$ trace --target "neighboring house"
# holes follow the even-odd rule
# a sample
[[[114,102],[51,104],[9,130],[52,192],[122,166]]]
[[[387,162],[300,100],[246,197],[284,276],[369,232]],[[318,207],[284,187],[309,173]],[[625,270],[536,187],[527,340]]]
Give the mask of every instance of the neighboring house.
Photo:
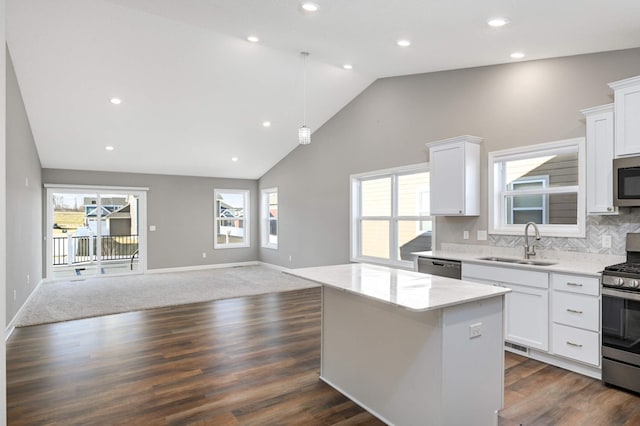
[[[109,227],[106,219],[108,215],[123,207],[126,203],[126,198],[120,197],[119,198],[105,199],[100,199],[101,203],[99,215],[100,215],[102,226],[101,225],[102,235],[109,235]],[[98,209],[96,197],[84,197],[85,225],[92,233],[97,234]]]
[[[109,231],[109,235],[114,236],[121,236],[138,235],[138,202],[133,196],[129,199],[127,204],[110,213],[105,217],[107,228]]]
[[[400,246],[400,252],[402,261],[403,260],[413,261],[416,256],[412,254],[413,252],[424,251],[428,251],[432,250],[432,231],[425,231],[411,240],[404,244]]]
[[[114,236],[121,236],[132,235],[131,206],[128,204],[110,213],[105,217],[107,228],[109,231],[109,235]]]
[[[116,198],[102,199],[100,214],[102,225],[102,235],[119,236],[138,235],[138,222],[137,218],[138,214],[138,204],[134,196],[128,197],[120,197]],[[98,209],[95,198],[89,197],[84,199],[85,219],[86,225],[94,234],[97,233],[97,223]]]
[[[277,208],[275,209],[270,209],[269,212],[269,218],[272,219],[276,219],[275,221],[273,220],[269,220],[269,235],[272,236],[277,236],[277,226],[278,212]]]
[[[517,165],[511,168],[507,177],[507,184],[510,190],[519,190],[551,187],[578,184],[578,159],[576,153],[544,157],[526,160],[514,161]],[[551,195],[524,195],[514,196],[507,206],[509,223],[522,224],[533,221],[539,224],[573,224],[577,223],[576,207],[577,203],[577,194],[555,194]]]
[[[219,216],[223,218],[227,218],[230,220],[224,220],[220,222],[220,235],[228,237],[235,237],[244,238],[244,228],[241,222],[244,217],[244,207],[235,207],[221,199],[220,198],[219,203],[220,212]]]

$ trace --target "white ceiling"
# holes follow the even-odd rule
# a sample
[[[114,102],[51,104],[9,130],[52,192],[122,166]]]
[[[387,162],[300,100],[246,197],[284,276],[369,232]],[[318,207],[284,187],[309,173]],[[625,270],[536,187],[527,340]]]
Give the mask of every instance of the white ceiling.
[[[311,52],[307,64],[307,125],[315,131],[377,78],[510,62],[509,54],[517,49],[525,52],[527,60],[620,49],[640,46],[640,0],[394,0],[315,0],[321,9],[313,14],[302,13],[296,0],[7,0],[7,40],[43,167],[241,178],[258,178],[297,146],[297,129],[302,123],[302,51]],[[487,18],[498,15],[510,17],[511,24],[497,30],[486,26]],[[400,48],[394,43],[400,38],[412,40],[412,47]],[[262,39],[256,44],[245,41],[250,33]],[[109,97],[122,97],[122,105],[111,105]],[[111,153],[103,150],[107,144],[116,147]],[[269,129],[261,125],[266,119],[273,124]],[[342,69],[344,63],[353,64],[353,70]]]

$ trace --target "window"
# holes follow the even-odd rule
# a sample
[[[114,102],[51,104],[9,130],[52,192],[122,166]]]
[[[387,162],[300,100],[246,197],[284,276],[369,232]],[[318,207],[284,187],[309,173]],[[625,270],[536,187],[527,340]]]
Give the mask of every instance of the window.
[[[585,237],[585,196],[584,192],[585,166],[585,148],[584,137],[489,153],[489,231],[493,234],[522,235],[526,223],[531,221],[537,223],[542,235],[565,237]]]
[[[261,195],[261,210],[262,242],[262,246],[267,248],[278,249],[278,188],[270,188],[268,189],[263,189]]]
[[[408,267],[412,266],[413,257],[410,252],[430,250],[433,236],[432,220],[430,216],[429,189],[429,175],[428,164],[424,163],[416,165],[361,174],[351,176],[351,202],[352,206],[351,243],[351,259],[355,261],[363,261]]]
[[[228,190],[216,189],[214,192],[215,206],[214,208],[215,212],[214,249],[244,247],[250,247],[249,230],[249,190]]]

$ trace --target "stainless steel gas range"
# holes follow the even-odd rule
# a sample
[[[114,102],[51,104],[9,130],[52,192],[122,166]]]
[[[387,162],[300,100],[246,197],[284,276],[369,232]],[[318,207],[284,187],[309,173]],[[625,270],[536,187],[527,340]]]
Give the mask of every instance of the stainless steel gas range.
[[[627,262],[606,267],[602,273],[602,379],[605,383],[621,387],[636,392],[640,392],[640,233],[629,233],[627,237]]]

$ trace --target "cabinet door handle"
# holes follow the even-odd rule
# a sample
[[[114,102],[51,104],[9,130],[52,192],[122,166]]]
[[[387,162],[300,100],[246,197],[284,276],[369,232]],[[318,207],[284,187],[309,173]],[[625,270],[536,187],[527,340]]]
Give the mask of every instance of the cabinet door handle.
[[[571,346],[577,347],[581,347],[584,345],[576,343],[569,341],[568,341],[565,343]]]
[[[567,312],[578,314],[582,314],[584,312],[582,311],[576,310],[568,308],[567,307]]]
[[[565,283],[569,286],[581,287],[584,285],[580,283],[569,282]]]

